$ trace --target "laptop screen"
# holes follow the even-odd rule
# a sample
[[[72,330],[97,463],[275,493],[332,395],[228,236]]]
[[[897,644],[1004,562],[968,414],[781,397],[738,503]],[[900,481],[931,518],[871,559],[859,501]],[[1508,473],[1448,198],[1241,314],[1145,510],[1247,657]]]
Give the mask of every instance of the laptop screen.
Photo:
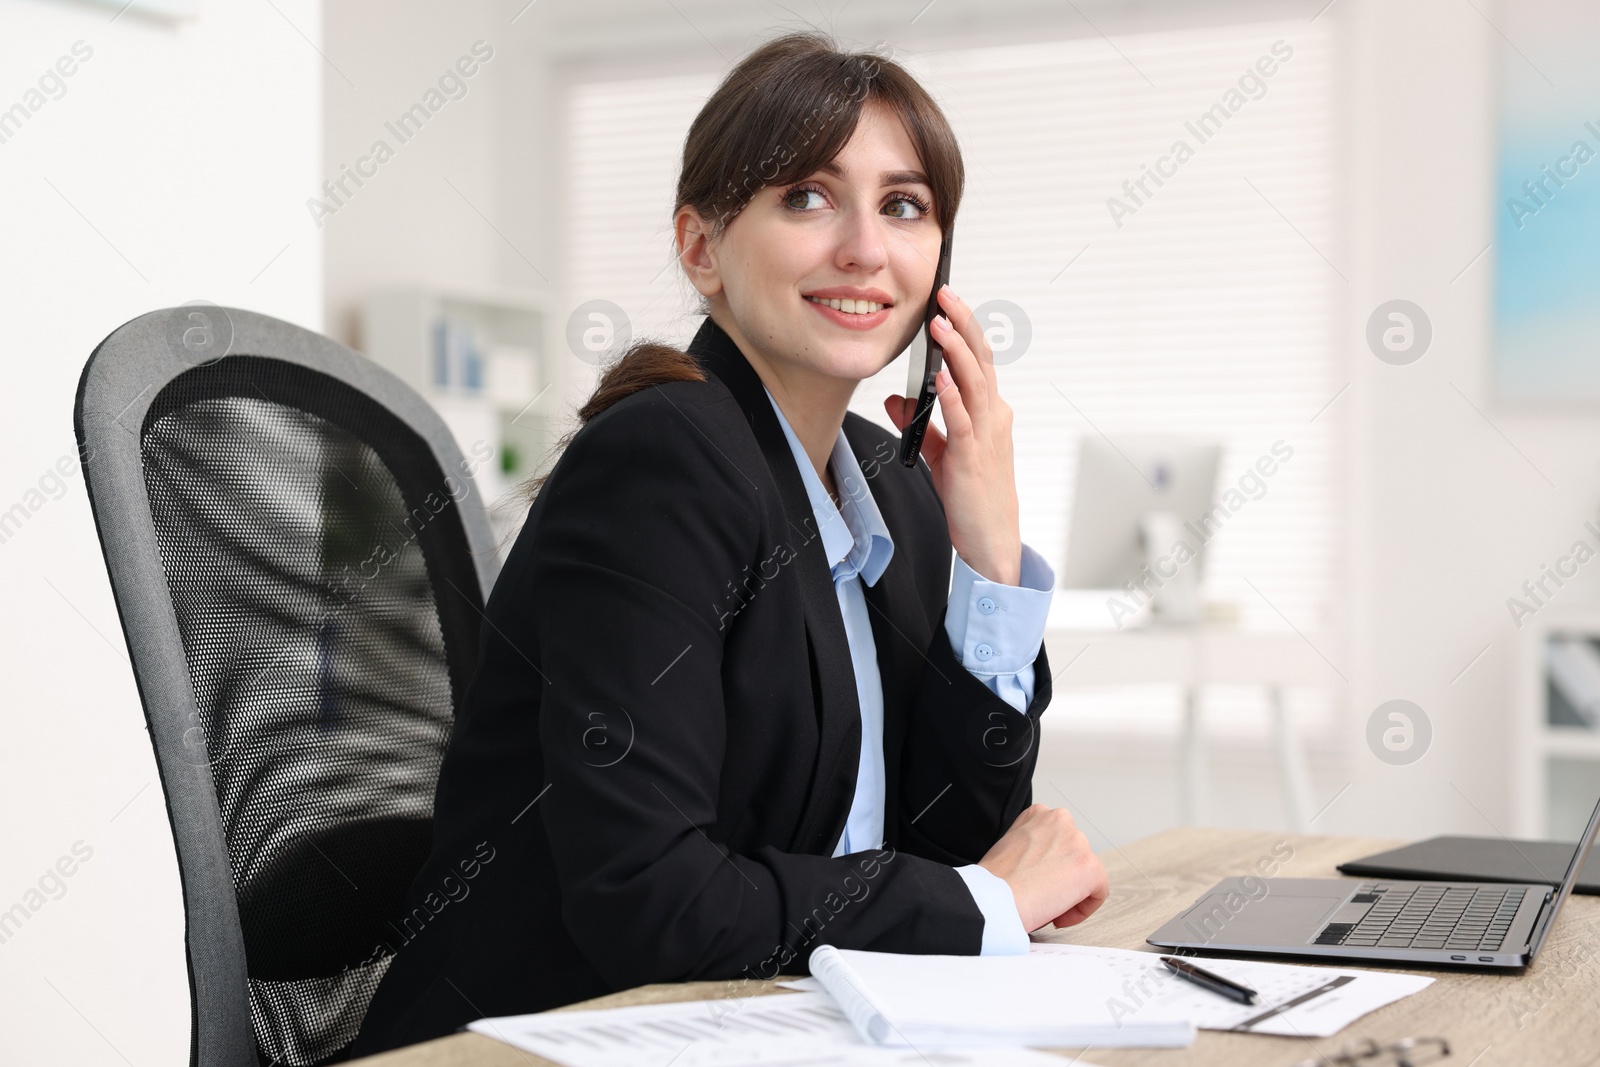
[[[1600,829],[1600,801],[1597,802],[1584,831],[1579,839],[1572,858],[1551,904],[1534,935],[1530,956],[1537,954],[1560,909],[1575,886],[1579,873]]]

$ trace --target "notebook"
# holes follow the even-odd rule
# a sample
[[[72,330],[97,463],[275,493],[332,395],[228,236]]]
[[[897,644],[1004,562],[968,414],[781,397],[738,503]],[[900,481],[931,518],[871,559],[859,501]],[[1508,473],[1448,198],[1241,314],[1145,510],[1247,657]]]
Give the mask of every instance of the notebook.
[[[1130,1012],[1121,998],[1122,974],[1113,960],[1089,955],[957,956],[891,954],[821,946],[811,955],[810,970],[865,1041],[876,1045],[910,1047],[1030,1046],[1047,1048],[1080,1047],[1187,1047],[1196,1036],[1193,1022],[1154,1003]]]

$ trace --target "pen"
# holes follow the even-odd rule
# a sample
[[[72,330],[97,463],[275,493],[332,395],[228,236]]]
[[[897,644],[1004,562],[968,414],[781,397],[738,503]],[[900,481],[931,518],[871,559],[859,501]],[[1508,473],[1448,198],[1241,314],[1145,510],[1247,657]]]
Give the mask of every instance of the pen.
[[[1174,957],[1160,956],[1161,962],[1178,977],[1210,991],[1247,1005],[1255,1003],[1258,995],[1254,989]]]

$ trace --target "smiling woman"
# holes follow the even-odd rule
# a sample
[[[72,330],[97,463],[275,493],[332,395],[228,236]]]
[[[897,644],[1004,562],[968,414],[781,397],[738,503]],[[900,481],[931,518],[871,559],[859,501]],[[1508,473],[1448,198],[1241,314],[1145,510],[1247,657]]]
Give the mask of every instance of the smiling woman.
[[[960,205],[963,170],[957,143],[935,103],[901,66],[872,53],[843,53],[820,35],[791,35],[756,49],[713,92],[689,130],[673,215],[677,257],[707,316],[687,350],[642,341],[606,370],[547,476],[529,485],[530,510],[486,608],[483,652],[439,775],[431,856],[410,890],[414,908],[465,850],[482,844],[498,856],[473,889],[401,946],[375,997],[354,1051],[362,1054],[443,1034],[479,1016],[532,1012],[644,983],[803,972],[818,944],[893,952],[963,954],[1027,952],[1029,930],[1085,920],[1107,896],[1106,873],[1065,811],[1030,804],[1039,717],[1050,701],[1050,672],[1042,637],[1055,574],[1019,537],[1009,409],[999,394],[990,348],[966,303],[944,286],[933,331],[947,358],[939,398],[949,437],[930,429],[917,467],[894,463],[894,434],[846,409],[857,386],[892,361],[923,324],[940,244]],[[904,427],[909,398],[885,397],[889,418]]]

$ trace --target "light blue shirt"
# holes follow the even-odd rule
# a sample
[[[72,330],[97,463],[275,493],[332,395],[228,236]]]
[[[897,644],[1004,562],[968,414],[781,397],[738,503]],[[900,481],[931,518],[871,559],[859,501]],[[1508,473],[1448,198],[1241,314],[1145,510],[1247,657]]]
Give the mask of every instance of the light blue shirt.
[[[834,856],[880,847],[884,839],[885,781],[883,746],[883,690],[863,584],[874,585],[889,563],[895,545],[841,427],[828,463],[842,500],[836,505],[779,407],[768,393],[805,485],[832,574],[854,668],[862,728],[857,784],[846,826]],[[945,615],[945,632],[964,667],[1021,714],[1032,700],[1034,685],[1033,663],[1041,644],[1055,580],[1053,569],[1030,547],[1022,545],[1021,587],[983,580],[958,554],[954,558],[952,587]],[[1008,884],[977,864],[956,868],[985,918],[981,950],[984,955],[1027,953],[1029,943]]]

